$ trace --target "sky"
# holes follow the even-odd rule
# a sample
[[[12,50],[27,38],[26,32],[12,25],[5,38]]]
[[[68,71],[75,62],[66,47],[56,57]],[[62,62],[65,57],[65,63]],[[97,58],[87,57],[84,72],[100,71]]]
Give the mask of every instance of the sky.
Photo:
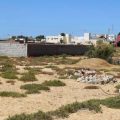
[[[0,38],[2,37],[6,37],[14,35],[25,35],[30,36],[43,35],[56,35],[62,32],[69,33],[75,35],[80,35],[84,33],[84,32],[99,33],[107,33],[111,28],[111,33],[113,30],[113,33],[117,34],[120,30],[120,0],[0,0]]]

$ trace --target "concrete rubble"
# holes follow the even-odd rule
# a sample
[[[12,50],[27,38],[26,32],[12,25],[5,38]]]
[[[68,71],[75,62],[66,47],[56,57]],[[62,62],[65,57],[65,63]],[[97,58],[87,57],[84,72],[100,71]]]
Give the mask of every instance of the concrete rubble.
[[[104,73],[99,73],[95,70],[85,69],[81,69],[79,70],[78,70],[74,72],[74,76],[77,76],[77,82],[87,83],[94,84],[103,84],[112,83],[110,82],[114,83],[116,82],[116,81],[113,75],[108,75],[103,72]]]

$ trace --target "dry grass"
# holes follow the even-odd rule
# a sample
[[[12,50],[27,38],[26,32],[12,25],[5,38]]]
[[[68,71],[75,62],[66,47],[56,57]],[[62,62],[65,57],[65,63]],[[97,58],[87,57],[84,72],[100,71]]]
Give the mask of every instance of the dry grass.
[[[84,87],[84,89],[99,89],[99,87],[97,86],[88,86]]]
[[[10,80],[8,81],[6,81],[6,83],[10,83],[11,85],[15,85],[15,82],[17,81]]]

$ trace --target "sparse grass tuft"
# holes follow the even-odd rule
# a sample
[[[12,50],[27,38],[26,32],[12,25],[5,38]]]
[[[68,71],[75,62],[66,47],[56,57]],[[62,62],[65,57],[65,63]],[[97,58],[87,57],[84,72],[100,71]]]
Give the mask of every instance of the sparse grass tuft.
[[[51,89],[50,88],[46,86],[39,84],[25,84],[27,85],[22,85],[20,88],[28,91],[25,92],[28,94],[33,94],[40,93],[40,89],[41,90],[47,91]]]
[[[23,75],[20,79],[20,81],[27,82],[32,82],[37,81],[36,76],[35,78],[35,73],[33,71],[29,71],[29,72],[23,74]]]
[[[46,81],[42,83],[42,85],[47,86],[53,86],[56,87],[63,86],[67,85],[59,80],[49,80],[51,81]]]
[[[10,92],[2,91],[4,92],[0,92],[0,96],[3,97],[10,97],[17,98],[22,97],[26,97],[26,95],[24,94],[19,93],[15,92]]]

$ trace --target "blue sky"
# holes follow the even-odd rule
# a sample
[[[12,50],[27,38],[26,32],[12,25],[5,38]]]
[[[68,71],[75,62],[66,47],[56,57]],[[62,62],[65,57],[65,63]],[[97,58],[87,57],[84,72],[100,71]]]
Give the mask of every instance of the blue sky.
[[[0,37],[6,37],[9,35],[7,34],[13,35],[17,35],[21,34],[26,35],[31,35],[33,36],[41,34],[49,35],[53,35],[58,34],[62,32],[70,33],[74,35],[80,35],[84,32],[101,33],[107,33],[108,29],[113,27],[114,33],[118,33],[120,30],[120,19],[119,21],[120,15],[120,0],[0,0]]]

